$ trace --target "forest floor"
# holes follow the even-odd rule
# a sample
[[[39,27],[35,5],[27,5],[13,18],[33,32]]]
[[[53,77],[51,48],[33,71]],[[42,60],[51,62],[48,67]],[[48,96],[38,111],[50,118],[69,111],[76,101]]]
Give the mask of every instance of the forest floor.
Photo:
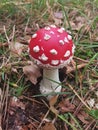
[[[68,0],[29,0],[1,0],[0,5],[0,130],[64,130],[98,130],[98,1],[96,0],[93,1],[89,0]],[[37,67],[31,60],[28,53],[28,47],[29,41],[32,36],[38,29],[46,26],[53,24],[59,27],[64,27],[65,29],[70,31],[75,45],[76,47],[74,56],[72,62],[68,66],[63,68],[59,70],[60,80],[62,83],[62,91],[60,92],[58,98],[55,94],[52,99],[48,101],[44,95],[40,94],[39,88],[39,84],[42,79],[42,70]]]

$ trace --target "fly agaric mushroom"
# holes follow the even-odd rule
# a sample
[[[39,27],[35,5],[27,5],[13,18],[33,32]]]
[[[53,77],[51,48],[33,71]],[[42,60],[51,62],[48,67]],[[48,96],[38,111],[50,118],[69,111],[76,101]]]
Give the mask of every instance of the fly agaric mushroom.
[[[49,25],[51,26],[48,26],[38,30],[32,37],[30,41],[29,48],[29,50],[30,56],[37,65],[43,68],[43,79],[40,84],[40,92],[43,94],[49,94],[48,99],[52,96],[49,95],[52,93],[60,92],[61,91],[61,87],[59,78],[59,74],[58,69],[63,67],[69,64],[69,63],[72,59],[74,52],[75,47],[72,40],[72,36],[67,33],[64,28],[59,28],[54,25]]]

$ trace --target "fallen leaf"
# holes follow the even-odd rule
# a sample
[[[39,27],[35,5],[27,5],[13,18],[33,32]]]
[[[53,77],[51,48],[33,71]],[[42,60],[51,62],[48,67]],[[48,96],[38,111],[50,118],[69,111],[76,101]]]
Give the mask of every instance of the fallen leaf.
[[[66,100],[61,101],[58,105],[61,111],[64,112],[73,112],[75,107],[75,105],[71,103],[70,103],[69,99],[64,99]]]
[[[15,42],[14,47],[14,48],[19,56],[20,55],[21,55],[23,50],[25,46],[22,44],[18,42]]]
[[[63,19],[63,14],[60,10],[60,12],[54,12],[54,16],[59,19]]]
[[[45,125],[40,129],[43,130],[56,130],[56,129],[53,123],[45,123]]]
[[[11,97],[10,102],[10,106],[13,107],[19,107],[23,110],[25,110],[25,104],[22,103],[24,102],[21,102],[18,98],[14,96],[15,97]]]
[[[53,16],[54,14],[53,18],[56,25],[61,25],[62,24],[63,14],[62,12],[54,12]]]
[[[58,110],[56,110],[56,108],[54,106],[57,101],[58,95],[55,96],[53,96],[49,101],[50,109],[56,116],[58,114]]]
[[[88,124],[89,122],[88,120],[87,122],[88,114],[83,111],[79,111],[81,112],[77,114],[78,119],[80,119],[83,123]]]
[[[20,37],[22,36],[18,37],[17,41],[18,39],[19,43],[21,43],[28,46],[29,43],[31,38],[29,35],[24,36],[26,37]],[[32,34],[32,28],[29,29],[28,27],[26,30],[26,33]]]
[[[52,9],[48,1],[46,1],[47,9],[50,15],[50,18],[48,19],[53,19],[54,20],[54,24],[57,25],[61,25],[63,23],[62,18],[59,18],[63,16],[58,16],[57,12],[56,14],[55,14]],[[61,15],[61,14],[60,13],[60,15]]]
[[[57,101],[58,97],[58,95],[55,95],[57,96],[53,96],[49,101],[49,105],[51,106],[54,106]]]
[[[15,42],[16,43],[11,42],[9,45],[9,47],[11,51],[14,55],[15,56],[17,57],[18,56],[16,55],[21,56],[22,53],[25,48],[27,48],[27,45],[21,44],[23,43]]]
[[[83,17],[81,16],[77,16],[74,21],[70,21],[70,23],[71,27],[75,30],[79,30],[86,25],[84,24],[87,24],[87,20]]]
[[[28,81],[29,80],[34,84],[38,83],[37,82],[37,78],[41,76],[40,69],[39,69],[37,65],[36,67],[36,65],[32,63],[33,64],[23,67],[23,70],[24,74],[28,77]]]

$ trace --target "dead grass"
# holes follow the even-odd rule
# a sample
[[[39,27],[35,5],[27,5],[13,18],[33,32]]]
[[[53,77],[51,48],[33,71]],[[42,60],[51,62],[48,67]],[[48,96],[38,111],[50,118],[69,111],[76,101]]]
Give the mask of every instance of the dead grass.
[[[98,129],[98,121],[97,123],[98,115],[98,93],[97,95],[98,89],[98,4],[97,0],[93,1],[87,0],[80,1],[80,0],[73,1],[55,0],[56,1],[48,0],[27,0],[13,1],[8,0],[0,2],[0,89],[2,92],[0,96],[0,103],[2,107],[0,111],[0,124],[3,130],[9,130],[26,130],[30,129],[35,130],[47,130],[45,129],[58,130],[94,130]],[[32,84],[30,78],[28,79],[23,70],[24,67],[32,64],[27,52],[29,39],[36,30],[50,24],[55,24],[58,26],[63,26],[67,30],[71,31],[76,48],[74,60],[69,67],[60,70],[60,79],[63,83],[63,88],[58,99],[54,98],[50,103],[41,95],[39,94],[38,85],[41,79],[38,79],[37,85]],[[30,72],[31,76],[32,76],[36,79],[34,76],[34,72],[32,73]]]

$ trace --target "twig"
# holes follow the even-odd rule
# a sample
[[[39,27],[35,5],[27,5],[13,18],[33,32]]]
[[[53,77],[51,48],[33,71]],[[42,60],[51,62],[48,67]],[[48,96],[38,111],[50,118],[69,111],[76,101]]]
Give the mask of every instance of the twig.
[[[36,100],[23,95],[22,97],[30,101],[35,102],[42,105],[42,103]]]
[[[86,66],[87,64],[88,63],[83,63],[79,65],[76,66],[78,67],[73,67],[73,68],[68,66],[67,69],[66,74],[70,73],[76,70],[77,69],[75,68],[80,69]]]
[[[76,59],[83,62],[88,63],[90,61],[82,59],[78,57],[74,56],[74,59]]]
[[[5,35],[7,40],[8,44],[10,44],[10,41],[8,37],[7,32],[5,26],[3,26]]]
[[[76,112],[75,110],[74,115],[76,115],[79,111],[83,105],[81,102],[80,102],[77,108],[76,107]],[[92,90],[88,90],[83,99],[84,100],[88,97],[89,93],[93,91]],[[95,86],[93,90],[96,90],[98,87],[97,85],[96,88]]]
[[[0,48],[3,47],[9,47],[7,46],[10,44],[6,43],[1,44],[0,42]]]
[[[14,24],[13,29],[11,41],[12,42],[13,42],[15,34],[15,26]]]
[[[86,130],[90,130],[89,129],[91,126],[95,121],[95,119],[91,121],[91,123],[87,126],[88,127],[84,129]]]
[[[96,121],[95,125],[93,126],[92,130],[95,130],[95,126],[96,127],[98,122]],[[98,127],[97,126],[97,128],[98,128]]]
[[[26,32],[30,19],[31,18],[28,18],[24,31],[25,35],[26,33]]]
[[[5,106],[4,113],[5,111],[4,116],[4,120],[5,122],[7,112],[8,104],[8,97],[9,89],[9,85],[8,83],[6,89],[5,93],[6,97],[5,98]]]
[[[91,109],[83,100],[73,88],[70,84],[67,83],[68,87],[72,90],[82,103],[90,110],[91,110]]]
[[[49,109],[43,118],[37,129],[38,130],[39,130],[45,120],[48,115],[50,111]]]
[[[8,63],[7,65],[8,60],[5,64],[4,62],[3,64],[0,68],[1,71],[3,67],[7,67],[6,68],[14,66],[23,65],[23,66],[26,65],[31,65],[26,61],[17,61],[12,63]]]
[[[0,7],[4,6],[8,4],[13,4],[17,6],[21,6],[27,4],[25,5],[30,4],[32,3],[30,2],[19,2],[9,1],[11,2],[6,2],[2,3],[1,1],[0,6]]]

